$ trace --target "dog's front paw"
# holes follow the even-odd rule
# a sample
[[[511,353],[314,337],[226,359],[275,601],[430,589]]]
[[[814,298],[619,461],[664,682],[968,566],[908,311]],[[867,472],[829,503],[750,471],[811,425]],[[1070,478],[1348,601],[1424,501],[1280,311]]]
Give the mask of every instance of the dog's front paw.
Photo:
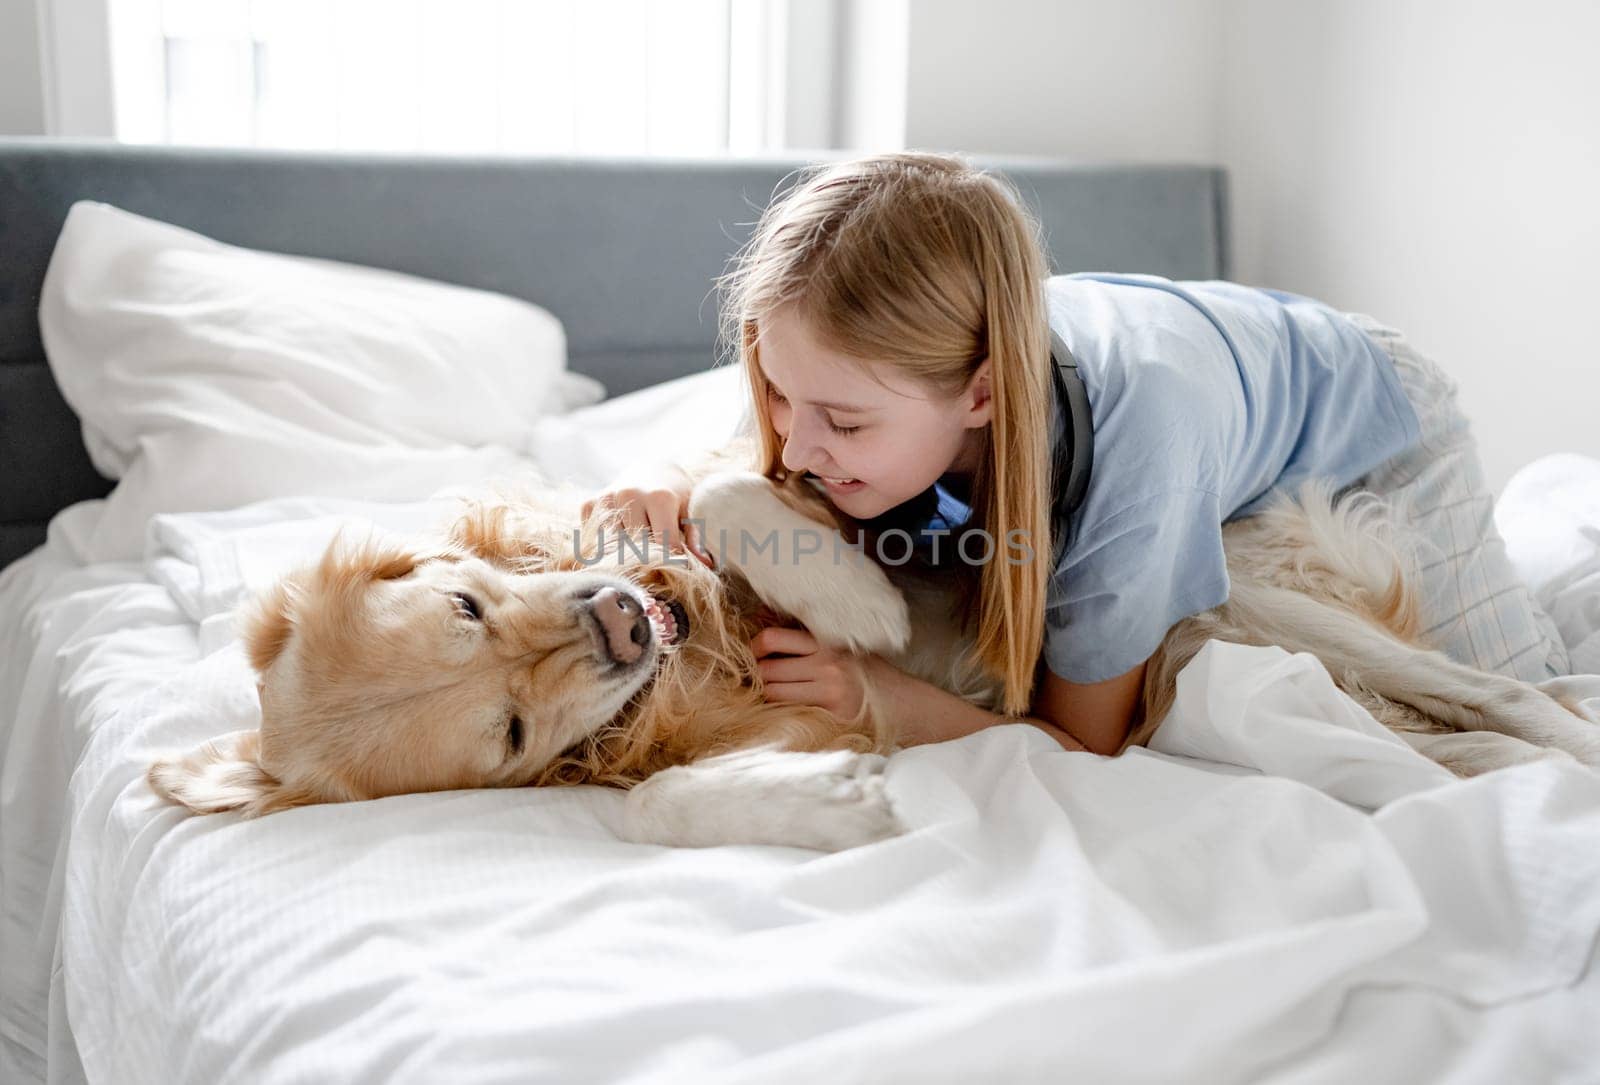
[[[827,851],[837,851],[860,846],[901,834],[904,830],[888,797],[884,772],[888,760],[879,754],[847,753],[820,756],[837,757],[838,761],[810,780],[816,785],[815,816],[806,819],[809,841],[801,845]]]
[[[820,642],[858,652],[900,653],[910,642],[911,626],[907,601],[881,568],[858,550],[847,546],[836,531],[804,516],[781,501],[768,479],[751,472],[728,472],[701,481],[689,502],[690,519],[699,522],[701,541],[720,567],[735,567],[764,602],[800,620]]]
[[[697,847],[736,844],[766,844],[801,847],[830,852],[866,845],[904,832],[886,792],[883,756],[850,752],[802,753],[764,748],[727,754],[659,772],[632,789],[625,804],[623,836],[637,842]]]

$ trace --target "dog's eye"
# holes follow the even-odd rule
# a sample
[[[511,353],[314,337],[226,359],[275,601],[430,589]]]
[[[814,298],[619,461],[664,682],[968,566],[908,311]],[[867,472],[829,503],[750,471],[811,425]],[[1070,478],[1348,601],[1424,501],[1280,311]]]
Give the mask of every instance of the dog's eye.
[[[520,716],[514,713],[509,719],[507,729],[507,739],[513,753],[520,755],[523,749],[524,741],[524,726]]]
[[[464,592],[455,592],[451,597],[456,607],[457,611],[474,621],[482,621],[482,616],[480,608],[474,597]]]

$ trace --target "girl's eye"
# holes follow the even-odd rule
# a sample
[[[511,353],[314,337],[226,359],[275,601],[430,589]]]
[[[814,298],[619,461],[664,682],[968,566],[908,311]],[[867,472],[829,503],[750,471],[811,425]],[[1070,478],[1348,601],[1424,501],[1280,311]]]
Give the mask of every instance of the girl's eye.
[[[830,418],[827,423],[831,431],[842,436],[852,435],[862,428],[861,426],[840,426],[834,423]],[[768,385],[768,397],[778,404],[786,404],[787,400],[773,387]]]
[[[474,621],[482,621],[481,610],[477,601],[469,594],[462,592],[452,593],[451,597],[458,612]]]

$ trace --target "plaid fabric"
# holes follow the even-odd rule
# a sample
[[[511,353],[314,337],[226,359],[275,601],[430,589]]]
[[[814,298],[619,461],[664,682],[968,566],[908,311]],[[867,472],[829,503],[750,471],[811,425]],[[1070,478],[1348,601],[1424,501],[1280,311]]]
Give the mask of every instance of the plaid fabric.
[[[1422,443],[1379,466],[1354,484],[1384,497],[1421,535],[1424,629],[1433,645],[1460,662],[1534,683],[1570,673],[1569,655],[1552,621],[1513,570],[1493,519],[1494,498],[1487,488],[1475,441],[1457,400],[1458,383],[1430,359],[1418,352],[1400,333],[1361,313],[1348,315],[1391,356],[1404,392],[1419,414]]]

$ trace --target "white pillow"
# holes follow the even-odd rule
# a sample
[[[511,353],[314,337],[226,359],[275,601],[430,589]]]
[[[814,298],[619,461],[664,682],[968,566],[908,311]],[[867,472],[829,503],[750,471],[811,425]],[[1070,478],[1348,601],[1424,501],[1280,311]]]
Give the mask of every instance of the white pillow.
[[[72,206],[46,272],[39,320],[49,363],[67,401],[79,415],[88,454],[101,473],[122,481],[93,514],[81,509],[72,519],[73,550],[82,561],[134,560],[143,554],[146,524],[157,513],[221,510],[285,496],[349,497],[388,501],[422,500],[438,489],[531,470],[526,454],[542,419],[604,398],[600,382],[566,370],[564,329],[551,313],[516,299],[377,269],[242,249],[96,202]]]
[[[100,203],[82,201],[71,207],[47,271],[40,300],[40,323],[48,360],[67,401],[82,419],[85,444],[95,466],[108,477],[121,479],[152,435],[198,430],[232,433],[303,431],[349,444],[417,450],[455,446],[520,445],[539,416],[603,398],[599,382],[567,371],[563,326],[549,311],[509,297],[366,267],[243,249]]]
[[[647,462],[684,462],[702,453],[726,447],[746,428],[749,396],[740,366],[731,363],[662,382],[545,420],[531,437],[527,449],[544,477],[594,491],[615,480],[621,473]]]
[[[1572,674],[1600,673],[1600,459],[1572,453],[1546,455],[1524,466],[1508,480],[1494,508],[1495,523],[1505,542],[1507,557],[1538,602],[1550,616],[1569,651]]]

